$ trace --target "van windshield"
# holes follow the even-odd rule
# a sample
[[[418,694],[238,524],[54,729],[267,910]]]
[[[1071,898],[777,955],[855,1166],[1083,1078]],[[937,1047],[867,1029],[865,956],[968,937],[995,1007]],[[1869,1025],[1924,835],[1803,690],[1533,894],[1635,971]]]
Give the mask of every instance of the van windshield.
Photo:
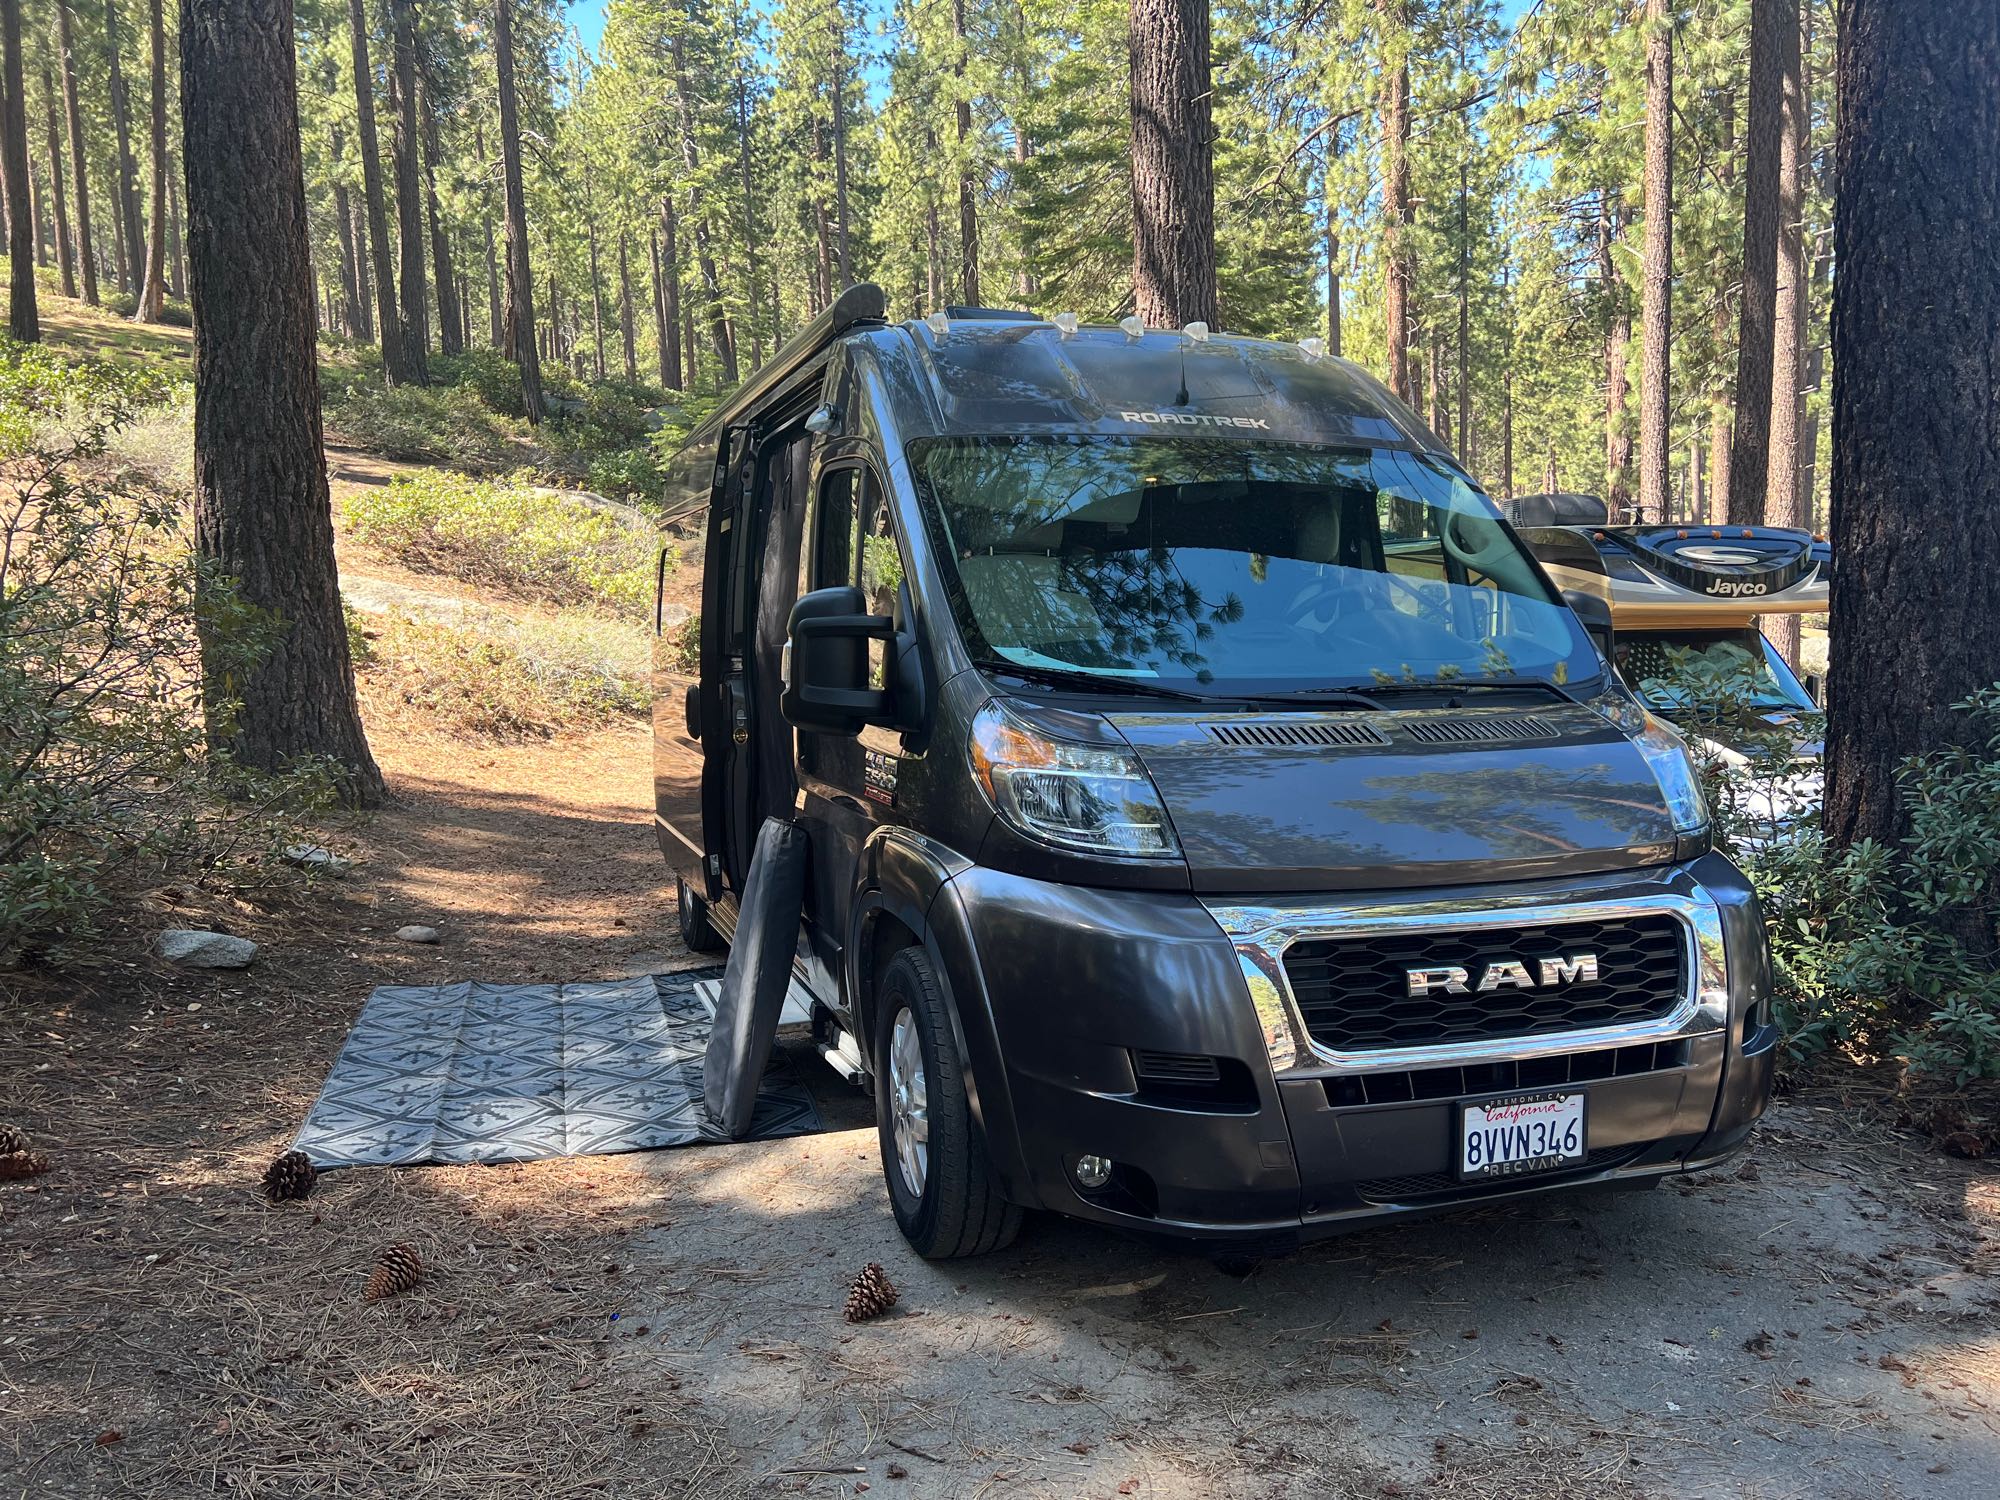
[[[1594,647],[1483,497],[1443,466],[1406,452],[1179,437],[1060,435],[934,439],[911,444],[910,456],[930,540],[942,561],[957,622],[975,656],[1032,670],[1087,672],[1132,683],[1248,694],[1452,682],[1584,681],[1600,671]]]

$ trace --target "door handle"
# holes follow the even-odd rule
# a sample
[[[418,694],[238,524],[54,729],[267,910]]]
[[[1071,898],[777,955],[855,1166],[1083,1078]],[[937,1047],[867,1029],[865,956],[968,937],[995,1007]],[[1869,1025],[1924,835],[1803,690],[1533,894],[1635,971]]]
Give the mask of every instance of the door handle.
[[[731,738],[734,744],[740,747],[748,745],[750,737],[750,718],[744,681],[740,678],[730,678],[726,684],[729,701],[729,721]]]

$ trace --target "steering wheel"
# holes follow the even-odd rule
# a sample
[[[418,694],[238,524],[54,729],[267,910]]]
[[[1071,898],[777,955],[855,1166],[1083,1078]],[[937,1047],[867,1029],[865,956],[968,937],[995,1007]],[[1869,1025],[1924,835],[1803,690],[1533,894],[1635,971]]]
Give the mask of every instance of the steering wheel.
[[[1509,558],[1513,552],[1504,529],[1494,520],[1468,512],[1454,510],[1450,512],[1441,533],[1442,546],[1450,556],[1468,568],[1490,573],[1494,564]],[[1470,521],[1490,529],[1490,539],[1484,547],[1471,546],[1460,532],[1461,525]]]

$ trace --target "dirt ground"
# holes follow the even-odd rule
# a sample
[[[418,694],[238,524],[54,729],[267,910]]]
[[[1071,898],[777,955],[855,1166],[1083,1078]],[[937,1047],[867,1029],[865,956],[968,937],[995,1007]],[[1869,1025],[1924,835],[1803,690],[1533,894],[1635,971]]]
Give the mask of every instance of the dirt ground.
[[[2000,1181],[1893,1127],[1876,1096],[1809,1094],[1781,1102],[1743,1166],[1654,1193],[1556,1197],[1365,1232],[1237,1276],[1073,1223],[1033,1221],[1017,1248],[982,1261],[929,1266],[907,1254],[890,1221],[865,1106],[814,1061],[805,1065],[836,1129],[788,1141],[513,1166],[328,1173],[308,1203],[271,1206],[255,1190],[263,1165],[288,1142],[370,986],[387,981],[609,977],[684,964],[645,810],[646,734],[636,727],[575,742],[497,748],[377,736],[397,804],[348,837],[362,864],[278,913],[238,907],[174,886],[134,897],[116,959],[91,972],[0,976],[0,1116],[27,1127],[57,1167],[34,1182],[0,1184],[0,1495],[694,1496],[1687,1496],[1990,1497],[2000,1468]],[[143,956],[158,926],[219,924],[265,945],[243,973],[178,973]],[[429,1270],[419,1290],[380,1305],[358,1299],[373,1256],[395,1239],[416,1244]],[[882,1261],[903,1297],[890,1317],[851,1327],[839,1315],[846,1282],[868,1260]],[[442,929],[435,949],[394,940],[411,921]]]

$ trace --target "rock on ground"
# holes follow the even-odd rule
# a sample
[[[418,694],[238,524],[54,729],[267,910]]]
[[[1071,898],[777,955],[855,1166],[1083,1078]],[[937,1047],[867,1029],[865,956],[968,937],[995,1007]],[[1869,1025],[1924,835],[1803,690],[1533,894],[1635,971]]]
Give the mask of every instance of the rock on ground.
[[[335,854],[324,846],[313,844],[299,844],[286,848],[283,857],[287,863],[310,872],[337,879],[345,876],[352,867],[352,862]]]
[[[395,935],[401,941],[419,944],[438,944],[442,937],[436,928],[424,925],[412,924],[399,928]]]
[[[157,956],[182,967],[197,968],[243,968],[250,964],[258,951],[257,944],[246,939],[206,930],[169,929],[161,932],[155,940],[154,950]]]

